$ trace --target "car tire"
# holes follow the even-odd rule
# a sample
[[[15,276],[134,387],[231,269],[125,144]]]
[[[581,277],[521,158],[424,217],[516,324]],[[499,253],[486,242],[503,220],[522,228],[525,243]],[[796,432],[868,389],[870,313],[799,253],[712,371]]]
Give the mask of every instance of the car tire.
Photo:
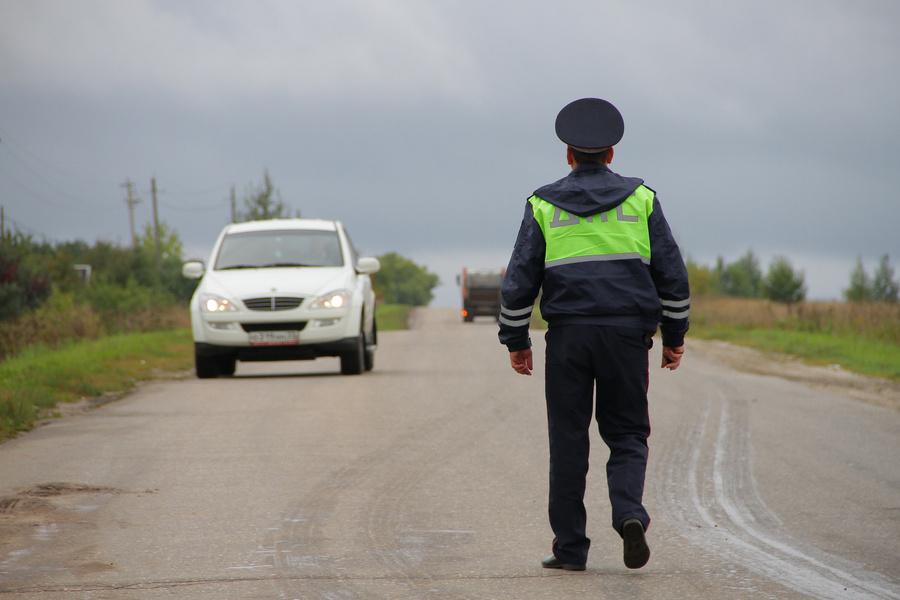
[[[374,355],[375,347],[377,344],[377,325],[373,320],[372,337],[367,341],[364,356],[364,371],[371,371],[374,367]]]
[[[216,357],[204,356],[200,355],[195,349],[195,368],[196,376],[200,379],[216,378],[219,374],[219,365]]]
[[[365,341],[364,336],[361,332],[356,339],[355,347],[353,351],[340,355],[341,373],[345,375],[357,375],[362,373],[364,369],[365,359]]]
[[[232,376],[236,370],[236,358],[232,355],[223,355],[216,358],[216,366],[219,375]]]

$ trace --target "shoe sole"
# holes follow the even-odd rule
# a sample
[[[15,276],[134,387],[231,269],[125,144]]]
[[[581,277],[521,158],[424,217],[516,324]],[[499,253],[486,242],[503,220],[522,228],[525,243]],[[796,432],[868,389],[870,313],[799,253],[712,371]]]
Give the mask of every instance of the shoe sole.
[[[558,569],[570,571],[582,571],[586,570],[586,565],[571,564],[563,563],[547,564],[543,562],[541,567],[549,569]]]
[[[560,565],[548,566],[544,565],[544,568],[553,569],[559,569],[569,571],[586,571],[586,565],[562,564],[558,564]]]
[[[646,565],[649,560],[650,554],[650,550],[645,538],[643,527],[639,522],[628,523],[623,529],[624,549],[624,560],[625,566],[631,569],[638,569]]]

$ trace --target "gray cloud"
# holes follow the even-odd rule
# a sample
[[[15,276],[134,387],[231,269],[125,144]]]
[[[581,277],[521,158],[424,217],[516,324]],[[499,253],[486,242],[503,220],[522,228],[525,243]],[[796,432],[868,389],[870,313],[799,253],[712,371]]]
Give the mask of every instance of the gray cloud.
[[[145,201],[136,209],[139,222],[149,221],[149,180],[158,178],[162,215],[195,254],[204,253],[228,218],[230,187],[240,195],[268,169],[286,202],[306,216],[338,218],[348,223],[359,247],[374,253],[397,251],[427,265],[442,276],[439,302],[455,303],[454,273],[461,267],[505,263],[530,191],[565,174],[564,151],[552,132],[559,107],[580,96],[602,96],[616,103],[626,118],[626,137],[617,148],[613,169],[645,179],[657,192],[686,254],[710,265],[718,255],[733,261],[750,247],[765,260],[782,253],[805,270],[813,297],[838,297],[858,255],[873,266],[884,252],[900,259],[900,207],[893,197],[898,183],[900,79],[899,9],[891,2],[712,2],[695,0],[667,3],[564,0],[556,3],[385,0],[378,2],[237,2],[138,0],[71,4],[37,0],[7,0],[0,9],[0,196],[8,220],[40,238],[129,241],[123,182],[131,177]]]

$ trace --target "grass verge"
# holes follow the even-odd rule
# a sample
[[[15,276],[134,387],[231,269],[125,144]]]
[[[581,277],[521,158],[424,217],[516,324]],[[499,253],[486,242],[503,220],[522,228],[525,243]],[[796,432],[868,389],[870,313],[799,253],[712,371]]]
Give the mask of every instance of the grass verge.
[[[900,380],[900,305],[880,303],[805,302],[793,306],[761,300],[714,297],[692,298],[690,337],[721,340],[767,352],[791,356],[813,365],[840,365],[843,369],[864,375]]]
[[[52,415],[59,402],[75,402],[87,397],[98,397],[110,392],[128,392],[137,382],[157,378],[162,374],[189,370],[194,365],[190,330],[178,329],[165,331],[112,336],[89,341],[71,342],[52,350],[41,347],[29,348],[15,357],[0,363],[0,439],[31,429],[38,419]]]
[[[796,357],[810,365],[838,365],[845,370],[869,376],[900,380],[900,347],[871,338],[825,333],[813,333],[784,330],[725,328],[708,329],[700,327],[692,329],[689,335],[697,338],[723,340],[737,345],[749,347],[765,352]]]

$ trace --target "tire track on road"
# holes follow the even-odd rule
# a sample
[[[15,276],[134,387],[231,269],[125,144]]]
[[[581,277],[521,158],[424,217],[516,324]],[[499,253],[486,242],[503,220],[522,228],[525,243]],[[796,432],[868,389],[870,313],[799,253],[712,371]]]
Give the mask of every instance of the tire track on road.
[[[693,544],[724,559],[741,565],[792,590],[825,600],[859,599],[864,600],[900,600],[900,589],[882,575],[866,570],[859,564],[824,552],[790,535],[775,515],[771,513],[760,495],[753,473],[753,452],[748,403],[726,393],[729,381],[708,382],[703,407],[685,418],[679,429],[677,446],[661,460],[665,481],[658,488],[660,502],[669,524]]]
[[[334,474],[325,485],[319,486],[294,503],[293,509],[280,518],[281,525],[270,531],[273,567],[281,574],[348,574],[348,578],[337,583],[334,579],[312,579],[300,581],[278,581],[278,588],[288,588],[295,597],[330,597],[339,586],[343,598],[364,599],[381,597],[361,589],[353,580],[368,571],[381,580],[414,581],[427,580],[433,576],[426,567],[427,555],[440,545],[465,543],[472,533],[463,531],[415,530],[402,499],[423,483],[442,464],[468,448],[472,442],[487,430],[467,431],[462,436],[454,424],[452,415],[443,415],[430,421],[420,424],[390,446],[360,457]],[[333,555],[327,531],[341,524],[358,532],[366,541],[354,540],[353,554],[361,563],[347,567],[347,558]],[[430,451],[433,445],[444,450],[440,455]],[[462,599],[468,596],[442,596]]]

